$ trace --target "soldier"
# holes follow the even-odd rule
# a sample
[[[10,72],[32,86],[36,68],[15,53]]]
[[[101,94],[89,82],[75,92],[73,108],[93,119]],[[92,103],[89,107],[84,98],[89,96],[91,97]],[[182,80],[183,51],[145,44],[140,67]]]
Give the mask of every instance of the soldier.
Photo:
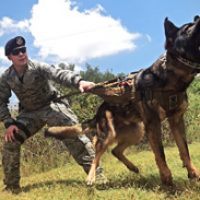
[[[5,54],[12,63],[12,65],[0,76],[0,119],[4,124],[6,129],[5,134],[5,140],[3,145],[2,158],[4,177],[5,190],[17,193],[20,189],[20,148],[26,139],[32,136],[47,124],[48,126],[67,125],[71,125],[78,122],[77,118],[70,108],[68,102],[58,102],[54,101],[58,91],[52,86],[51,80],[66,87],[73,86],[84,92],[93,87],[94,82],[84,81],[79,74],[73,71],[65,70],[44,64],[34,62],[29,59],[26,51],[25,40],[22,36],[18,36],[8,41],[5,46]],[[64,139],[63,142],[77,163],[82,166],[85,172],[88,173],[93,158],[95,153],[90,140],[85,136],[79,136],[79,137]],[[9,99],[11,96],[11,90],[15,93],[19,100],[22,109],[20,111],[16,119],[13,119],[8,108]],[[102,173],[102,168],[98,167],[97,170],[97,180],[106,181],[106,177]]]

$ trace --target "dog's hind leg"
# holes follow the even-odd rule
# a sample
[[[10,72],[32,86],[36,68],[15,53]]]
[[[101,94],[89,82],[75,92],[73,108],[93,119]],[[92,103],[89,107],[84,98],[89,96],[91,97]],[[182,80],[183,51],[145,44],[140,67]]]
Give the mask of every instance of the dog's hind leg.
[[[183,116],[178,117],[176,116],[172,117],[171,117],[168,119],[171,130],[174,137],[179,150],[180,155],[181,159],[183,162],[183,166],[187,168],[189,178],[196,178],[200,179],[200,175],[197,169],[194,167],[190,158],[188,146],[186,138],[185,128]]]
[[[112,154],[117,158],[131,171],[136,172],[134,173],[139,173],[139,169],[129,160],[127,158],[123,153],[126,148],[132,145],[135,145],[139,143],[143,137],[144,135],[144,127],[143,123],[138,123],[140,122],[136,123],[135,123],[121,127],[117,129],[117,139],[118,143],[116,147],[112,150]]]
[[[134,173],[139,173],[139,171],[138,167],[137,167],[130,161],[125,157],[123,153],[126,148],[132,144],[128,144],[123,142],[119,142],[116,147],[112,150],[112,154],[117,158],[131,171],[136,172]]]

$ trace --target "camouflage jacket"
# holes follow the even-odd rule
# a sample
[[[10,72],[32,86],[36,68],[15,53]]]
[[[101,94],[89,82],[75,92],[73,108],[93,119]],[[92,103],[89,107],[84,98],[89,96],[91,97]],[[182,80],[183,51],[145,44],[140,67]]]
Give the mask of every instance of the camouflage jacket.
[[[18,98],[20,103],[25,110],[31,111],[36,110],[48,104],[53,95],[55,96],[55,94],[58,91],[53,86],[52,81],[53,81],[64,86],[71,86],[78,87],[78,83],[81,79],[80,74],[72,71],[66,70],[52,66],[44,64],[38,63],[33,62],[29,60],[28,64],[28,68],[21,79],[20,78],[12,65],[1,75],[0,80],[0,121],[4,121],[4,124],[8,123],[13,120],[9,111],[8,107],[9,99],[12,95],[11,90],[15,93]]]

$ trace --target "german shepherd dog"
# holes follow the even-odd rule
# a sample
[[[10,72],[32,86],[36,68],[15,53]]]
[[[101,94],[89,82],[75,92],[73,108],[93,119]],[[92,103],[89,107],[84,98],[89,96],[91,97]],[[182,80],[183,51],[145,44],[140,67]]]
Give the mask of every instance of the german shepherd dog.
[[[161,123],[166,117],[179,150],[181,159],[188,172],[188,178],[192,178],[200,179],[199,173],[193,164],[190,158],[186,137],[184,121],[183,117],[188,105],[186,90],[193,80],[196,74],[200,72],[200,16],[195,16],[193,22],[185,24],[180,27],[176,26],[166,18],[164,24],[166,40],[165,45],[166,52],[162,55],[148,68],[135,73],[129,74],[126,78],[116,82],[110,81],[98,84],[88,92],[96,94],[102,97],[104,101],[100,106],[94,118],[81,124],[71,126],[55,127],[51,127],[46,130],[46,136],[52,136],[58,138],[68,137],[80,134],[90,135],[92,133],[98,138],[95,145],[96,155],[91,166],[87,179],[87,185],[95,184],[95,170],[99,163],[101,157],[109,145],[115,141],[117,145],[112,151],[113,155],[126,165],[128,169],[136,173],[139,172],[138,168],[123,155],[123,151],[129,146],[138,143],[141,139],[144,133],[146,134],[151,147],[155,155],[155,160],[159,170],[162,183],[166,185],[172,185],[173,183],[171,172],[167,165],[161,135]],[[109,85],[113,86],[114,83],[115,87],[109,89]],[[113,90],[115,94],[112,94]]]

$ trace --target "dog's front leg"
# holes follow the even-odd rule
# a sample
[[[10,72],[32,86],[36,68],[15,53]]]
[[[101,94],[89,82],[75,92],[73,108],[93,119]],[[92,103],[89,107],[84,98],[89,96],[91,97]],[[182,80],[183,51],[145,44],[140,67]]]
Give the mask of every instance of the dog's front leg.
[[[180,155],[181,159],[183,162],[183,166],[187,168],[189,178],[196,178],[200,179],[200,176],[198,170],[194,167],[190,158],[188,146],[186,138],[185,127],[183,116],[182,115],[180,116],[175,116],[171,117],[168,119],[171,130],[174,137],[179,150]]]
[[[92,185],[95,183],[96,175],[96,169],[99,164],[100,160],[101,157],[108,147],[114,140],[114,139],[116,136],[116,132],[114,126],[113,116],[111,112],[107,110],[106,112],[105,110],[105,120],[102,119],[102,121],[98,123],[97,122],[96,128],[97,132],[97,136],[98,138],[95,147],[95,157],[92,163],[91,168],[88,175],[86,182],[87,182],[87,185]],[[102,137],[106,135],[106,138],[102,138]],[[105,122],[106,119],[106,124]],[[106,133],[107,131],[107,135]]]
[[[98,163],[97,159],[100,159],[96,156],[98,155],[96,155],[92,162],[91,167],[86,180],[86,184],[89,186],[94,184],[96,179],[96,175],[97,161]]]
[[[107,149],[107,145],[102,143],[100,140],[97,140],[97,142],[95,146],[95,152],[96,150],[95,158],[94,158],[89,172],[86,180],[86,184],[89,186],[93,185],[94,183],[95,185],[96,177],[96,169],[99,164],[100,159],[102,155],[105,151]]]
[[[155,156],[155,160],[157,165],[159,169],[161,180],[163,184],[168,185],[172,185],[172,177],[170,169],[168,167],[166,162],[164,150],[162,142],[161,133],[161,123],[159,119],[154,115],[153,119],[149,120],[149,122],[145,125],[148,138],[150,144]]]

